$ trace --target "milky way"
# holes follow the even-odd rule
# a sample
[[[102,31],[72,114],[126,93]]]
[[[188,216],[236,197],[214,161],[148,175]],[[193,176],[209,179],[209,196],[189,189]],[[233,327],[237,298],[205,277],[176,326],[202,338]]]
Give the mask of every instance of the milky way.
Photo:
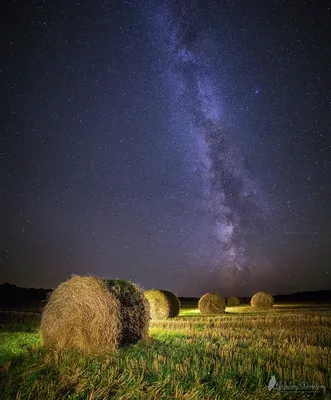
[[[163,288],[185,296],[200,296],[211,290],[226,296],[247,296],[259,290],[281,293],[329,288],[330,266],[330,180],[331,147],[330,136],[330,12],[328,3],[238,1],[127,0],[70,2],[62,0],[54,7],[49,1],[3,2],[0,48],[3,60],[0,72],[0,95],[3,106],[0,110],[0,213],[2,217],[0,235],[0,281],[25,286],[54,287],[74,273],[132,280],[145,288]]]
[[[243,166],[244,155],[236,147],[236,143],[231,137],[231,133],[226,129],[222,116],[221,103],[217,96],[214,86],[214,81],[204,47],[204,42],[201,38],[202,29],[197,6],[193,1],[182,1],[165,5],[159,12],[157,21],[163,32],[165,40],[165,46],[168,56],[168,70],[172,85],[177,88],[176,98],[178,103],[182,105],[182,109],[191,124],[189,128],[196,133],[196,144],[200,151],[200,160],[203,170],[204,192],[205,203],[211,220],[210,227],[213,236],[217,243],[216,258],[216,267],[229,283],[243,282],[247,274],[256,263],[268,263],[261,253],[262,239],[264,232],[264,223],[263,216],[267,207],[261,199],[262,194],[258,184],[251,179]]]

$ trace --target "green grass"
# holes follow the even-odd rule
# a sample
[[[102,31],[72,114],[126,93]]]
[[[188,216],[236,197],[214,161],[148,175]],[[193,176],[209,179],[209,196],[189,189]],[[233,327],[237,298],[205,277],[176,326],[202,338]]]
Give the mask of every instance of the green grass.
[[[18,356],[26,354],[27,351],[35,347],[40,347],[40,342],[39,333],[25,332],[0,332],[0,365],[2,365],[14,358]]]
[[[101,399],[200,399],[280,399],[285,397],[274,390],[269,392],[266,385],[273,374],[281,381],[296,384],[306,381],[311,385],[326,386],[327,396],[311,395],[306,397],[299,393],[285,396],[286,399],[321,398],[331,399],[329,393],[331,386],[331,306],[276,306],[270,311],[257,311],[248,306],[228,308],[225,314],[218,316],[201,316],[191,304],[180,311],[180,317],[171,320],[153,321],[150,328],[150,340],[122,348],[115,354],[106,354],[102,356],[84,356],[74,351],[59,353],[42,348],[38,330],[30,332],[8,332],[9,326],[3,325],[0,334],[0,399],[48,399],[90,400]]]

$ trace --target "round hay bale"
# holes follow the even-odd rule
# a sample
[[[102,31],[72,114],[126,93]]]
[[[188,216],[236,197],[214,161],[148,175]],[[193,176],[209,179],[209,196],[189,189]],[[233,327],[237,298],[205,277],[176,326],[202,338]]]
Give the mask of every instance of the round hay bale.
[[[65,349],[77,349],[87,353],[101,353],[115,351],[119,345],[126,343],[132,343],[144,337],[147,333],[149,318],[149,311],[148,306],[142,297],[142,291],[135,285],[128,282],[122,284],[115,281],[108,281],[93,277],[74,276],[62,284],[51,294],[42,314],[41,325],[41,332],[43,343],[54,347],[60,350]],[[133,323],[137,325],[132,327]]]
[[[201,314],[219,314],[224,313],[226,306],[225,300],[218,294],[216,293],[207,293],[201,297],[198,303],[198,307],[200,311]]]
[[[145,291],[144,294],[149,303],[150,307],[150,316],[152,320],[155,320],[171,318],[178,316],[180,309],[180,304],[179,300],[176,295],[169,291],[154,289],[150,289],[152,290]]]
[[[250,303],[252,307],[259,308],[271,308],[274,304],[274,299],[269,293],[263,292],[258,292],[251,298],[251,302]]]
[[[240,299],[236,297],[230,297],[228,298],[226,303],[228,307],[235,307],[240,305]]]

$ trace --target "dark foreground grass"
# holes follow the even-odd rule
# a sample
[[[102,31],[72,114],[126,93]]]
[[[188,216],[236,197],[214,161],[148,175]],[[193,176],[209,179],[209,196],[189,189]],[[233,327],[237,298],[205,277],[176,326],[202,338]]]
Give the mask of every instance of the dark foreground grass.
[[[331,309],[327,307],[297,307],[278,306],[269,312],[255,312],[249,307],[228,309],[226,315],[201,317],[195,309],[185,309],[177,319],[152,322],[148,341],[120,349],[118,353],[101,356],[85,356],[76,352],[57,353],[41,346],[38,330],[30,332],[12,332],[3,330],[0,334],[0,399],[80,399],[200,399],[281,399],[320,398],[331,399],[329,393],[331,385]],[[301,392],[281,394],[274,390],[268,391],[267,385],[272,375],[284,383],[296,385],[306,382],[310,385],[325,386],[326,393],[305,394]]]

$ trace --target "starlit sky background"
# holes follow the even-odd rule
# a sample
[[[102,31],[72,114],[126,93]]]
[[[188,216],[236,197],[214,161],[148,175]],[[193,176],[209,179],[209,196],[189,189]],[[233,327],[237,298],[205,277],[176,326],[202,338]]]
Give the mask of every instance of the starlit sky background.
[[[86,274],[131,280],[146,288],[164,288],[183,296],[198,296],[214,290],[222,295],[249,295],[258,289],[277,294],[306,290],[330,289],[331,283],[331,99],[330,2],[294,1],[167,1],[157,0],[107,1],[93,0],[71,1],[13,0],[1,2],[1,140],[0,144],[1,166],[1,265],[0,282],[10,282],[20,286],[53,288],[72,274]]]

